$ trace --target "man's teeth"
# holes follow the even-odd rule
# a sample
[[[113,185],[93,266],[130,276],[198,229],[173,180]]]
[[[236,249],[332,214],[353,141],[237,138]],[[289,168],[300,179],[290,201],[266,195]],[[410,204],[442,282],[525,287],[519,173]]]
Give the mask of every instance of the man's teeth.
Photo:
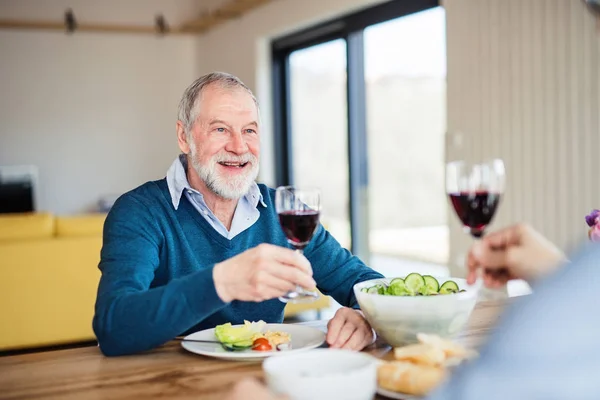
[[[248,163],[230,162],[221,162],[219,163],[226,166],[239,167],[243,167]]]

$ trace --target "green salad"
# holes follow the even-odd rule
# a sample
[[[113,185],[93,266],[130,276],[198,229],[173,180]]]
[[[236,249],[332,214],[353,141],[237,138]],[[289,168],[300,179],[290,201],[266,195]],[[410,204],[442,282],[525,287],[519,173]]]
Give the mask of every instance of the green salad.
[[[257,335],[261,334],[266,324],[263,320],[255,322],[244,321],[244,325],[238,326],[234,326],[230,323],[226,323],[215,327],[215,335],[218,341],[224,344],[234,346],[240,348],[248,348],[252,346],[253,342]]]
[[[428,275],[422,275],[418,273],[412,273],[403,278],[395,278],[387,285],[384,283],[378,283],[369,287],[362,288],[361,291],[366,293],[393,296],[425,296],[451,294],[453,293],[466,292],[463,288],[461,291],[455,281],[450,280],[446,281],[441,285],[435,277]]]

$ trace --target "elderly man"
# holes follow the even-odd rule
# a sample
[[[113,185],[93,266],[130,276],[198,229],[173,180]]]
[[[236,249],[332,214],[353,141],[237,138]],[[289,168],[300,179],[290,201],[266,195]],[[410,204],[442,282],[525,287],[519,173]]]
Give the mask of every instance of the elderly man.
[[[280,228],[274,206],[274,190],[256,182],[259,166],[260,125],[257,101],[250,90],[236,77],[222,73],[211,73],[200,78],[187,88],[180,103],[176,128],[179,147],[183,153],[173,163],[164,179],[147,183],[119,197],[107,217],[99,267],[102,273],[98,291],[93,326],[102,352],[109,356],[135,353],[153,348],[182,334],[212,327],[228,322],[241,323],[244,319],[253,321],[282,322],[284,305],[278,298],[298,286],[308,289],[318,288],[344,305],[330,322],[327,340],[331,346],[359,350],[373,340],[372,331],[359,310],[351,288],[355,283],[380,276],[347,251],[321,226],[302,256],[288,247],[286,239]]]

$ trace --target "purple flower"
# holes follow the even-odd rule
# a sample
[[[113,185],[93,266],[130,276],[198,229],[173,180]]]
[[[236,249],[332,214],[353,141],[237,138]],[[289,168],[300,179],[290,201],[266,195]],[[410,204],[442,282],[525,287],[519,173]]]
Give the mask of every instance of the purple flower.
[[[600,216],[600,210],[596,209],[594,209],[590,214],[585,217],[586,222],[590,228],[596,224],[597,220]]]

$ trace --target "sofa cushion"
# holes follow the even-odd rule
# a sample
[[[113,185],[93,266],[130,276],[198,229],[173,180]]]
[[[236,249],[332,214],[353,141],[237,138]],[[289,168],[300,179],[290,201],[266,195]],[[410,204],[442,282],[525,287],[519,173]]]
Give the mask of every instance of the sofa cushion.
[[[95,338],[92,328],[95,301],[100,274],[98,267],[102,237],[88,237],[56,238],[48,240],[0,242],[0,292],[2,300],[0,304],[0,351],[94,340]]]
[[[93,236],[101,236],[103,231],[104,222],[106,218],[106,214],[100,213],[93,214],[88,214],[72,216],[56,216],[56,231],[55,233],[57,237]]]
[[[6,241],[25,240],[49,238],[53,236],[54,230],[55,219],[53,215],[49,213],[39,212],[41,213],[30,213],[0,214],[0,241]]]

